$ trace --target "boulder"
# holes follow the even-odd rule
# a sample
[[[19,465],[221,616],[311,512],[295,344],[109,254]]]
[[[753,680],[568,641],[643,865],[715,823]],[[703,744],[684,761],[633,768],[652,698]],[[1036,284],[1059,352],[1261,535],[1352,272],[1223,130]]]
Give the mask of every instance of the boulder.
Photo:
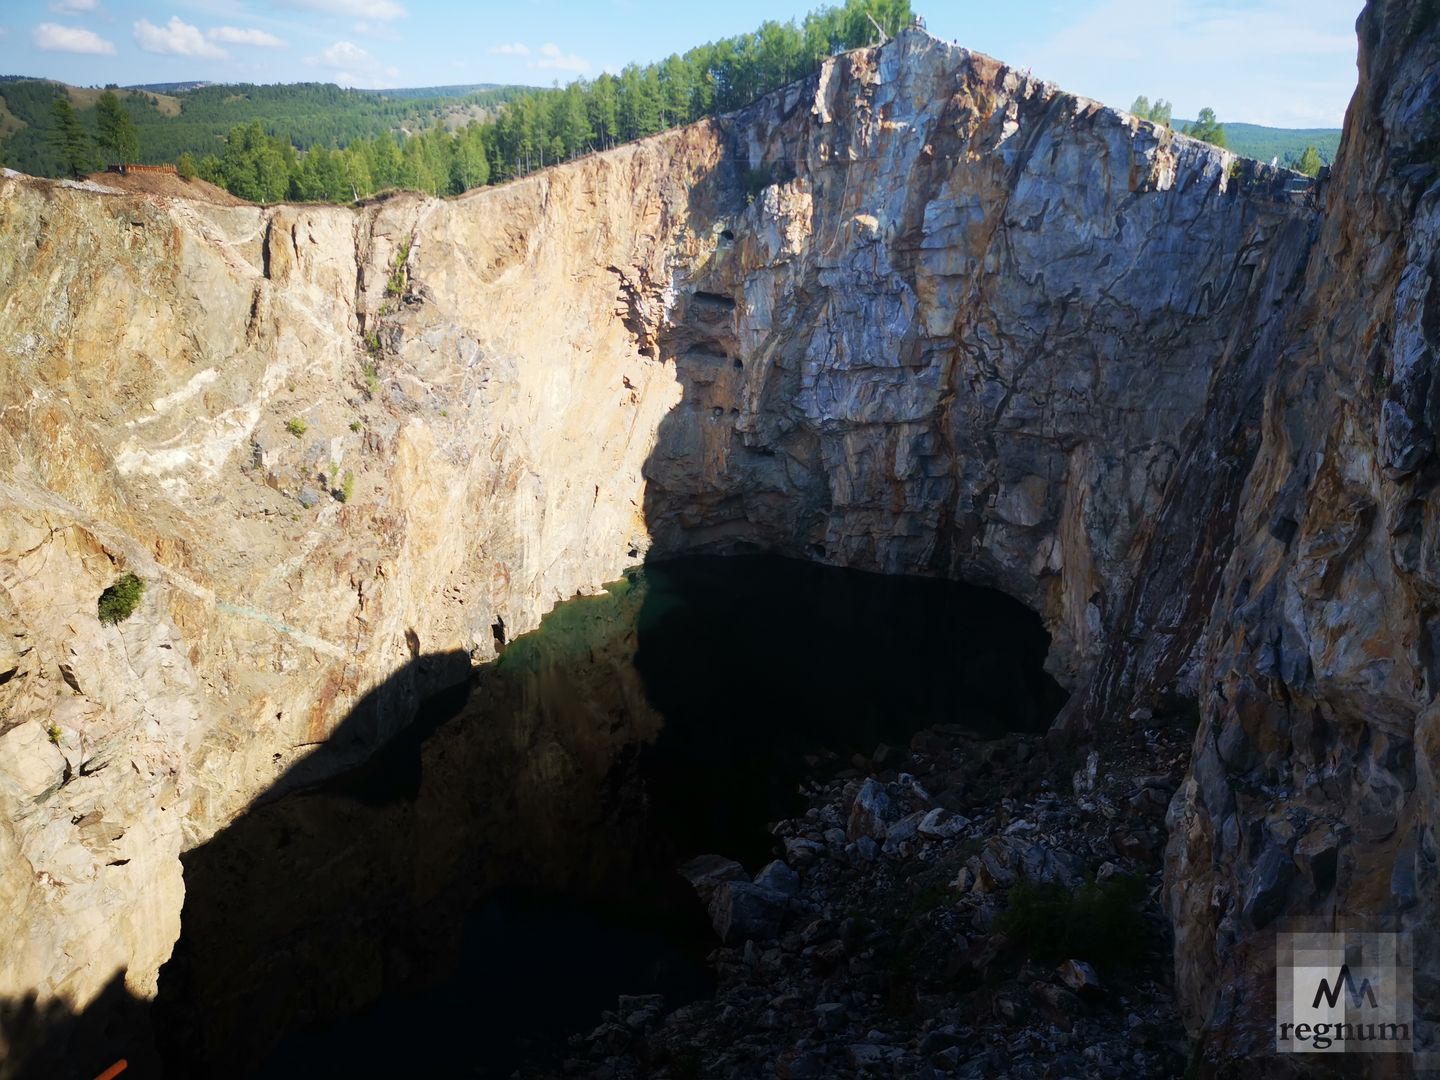
[[[801,885],[800,878],[797,872],[781,860],[774,860],[761,869],[754,879],[754,884],[787,897],[793,897],[799,893]]]
[[[915,838],[917,834],[920,823],[925,816],[925,811],[916,811],[891,825],[886,833],[881,852],[888,855],[897,853],[900,849],[900,845]]]
[[[677,872],[689,882],[704,902],[708,904],[716,890],[723,883],[729,881],[748,881],[749,877],[741,863],[716,854],[705,854],[692,859],[677,867]]]
[[[940,840],[948,839],[957,835],[971,823],[969,819],[943,808],[937,807],[924,814],[918,825],[918,831],[921,836],[931,839]]]
[[[867,778],[859,789],[852,804],[847,827],[848,839],[855,840],[865,835],[881,841],[885,839],[890,826],[905,815],[881,783],[872,778]]]
[[[1057,967],[1057,973],[1062,982],[1067,988],[1083,997],[1095,997],[1103,994],[1103,986],[1094,968],[1087,962],[1070,958]]]
[[[721,883],[711,897],[709,908],[712,924],[723,942],[728,945],[736,945],[750,940],[769,941],[778,937],[788,901],[787,895],[751,882],[727,880]]]

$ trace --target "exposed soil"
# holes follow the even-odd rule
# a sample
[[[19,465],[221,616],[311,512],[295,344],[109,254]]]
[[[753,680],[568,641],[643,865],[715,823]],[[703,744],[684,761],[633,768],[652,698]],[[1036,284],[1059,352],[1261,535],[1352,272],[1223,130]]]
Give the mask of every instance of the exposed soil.
[[[251,204],[221,188],[198,178],[187,181],[175,174],[146,172],[119,173],[102,171],[91,174],[88,179],[105,187],[131,192],[202,201],[225,206],[242,206]]]

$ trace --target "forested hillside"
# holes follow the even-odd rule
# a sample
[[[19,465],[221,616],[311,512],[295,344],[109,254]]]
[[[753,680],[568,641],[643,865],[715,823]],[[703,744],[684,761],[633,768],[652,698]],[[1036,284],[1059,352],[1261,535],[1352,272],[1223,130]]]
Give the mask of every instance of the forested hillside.
[[[222,154],[231,129],[257,121],[268,134],[285,138],[301,152],[316,146],[345,146],[358,139],[421,130],[441,120],[453,126],[489,115],[499,106],[531,90],[524,87],[494,87],[455,94],[414,92],[408,95],[343,89],[330,84],[286,84],[282,85],[210,85],[168,95],[138,90],[117,90],[139,133],[141,163],[174,163],[187,152],[198,160],[209,154]],[[61,160],[53,143],[53,100],[67,93],[83,124],[94,130],[96,93],[42,80],[0,80],[4,110],[19,122],[10,124],[13,133],[0,144],[0,160],[11,167],[36,175],[58,175]]]
[[[1339,146],[1341,129],[1294,129],[1272,128],[1246,123],[1226,122],[1224,126],[1229,148],[1243,156],[1266,162],[1277,159],[1280,164],[1292,164],[1298,161],[1307,146],[1315,147],[1323,163],[1332,164]]]
[[[1222,122],[1211,108],[1203,108],[1195,121],[1173,120],[1171,103],[1160,97],[1152,104],[1146,96],[1136,97],[1129,110],[1132,114],[1226,148],[1244,157],[1264,162],[1272,162],[1314,176],[1322,166],[1332,165],[1338,151],[1341,129],[1296,129],[1274,128],[1239,122]]]

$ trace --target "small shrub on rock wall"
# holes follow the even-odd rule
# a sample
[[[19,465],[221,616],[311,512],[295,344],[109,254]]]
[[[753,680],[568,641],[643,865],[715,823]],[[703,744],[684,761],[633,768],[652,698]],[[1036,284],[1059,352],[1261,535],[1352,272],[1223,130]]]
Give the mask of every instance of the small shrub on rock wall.
[[[1073,890],[1061,884],[1020,881],[1010,890],[1007,907],[1000,915],[996,926],[1022,947],[1031,958],[1043,963],[1058,963],[1071,958],[1084,959],[1102,967],[1124,967],[1141,960],[1152,934],[1143,912],[1146,887],[1143,877],[1120,875],[1103,882],[1088,882]]]
[[[110,625],[117,624],[130,616],[138,605],[143,594],[145,584],[135,573],[127,573],[102,592],[97,605],[98,617],[102,623]]]
[[[753,202],[762,190],[774,182],[768,167],[746,169],[742,177],[742,185],[745,193],[747,205]]]
[[[410,250],[410,241],[403,241],[396,252],[392,265],[392,270],[386,285],[385,294],[391,297],[399,297],[404,293],[407,277],[406,266]]]
[[[285,427],[290,434],[298,438],[304,435],[308,428],[308,423],[302,418],[297,417],[287,420]]]

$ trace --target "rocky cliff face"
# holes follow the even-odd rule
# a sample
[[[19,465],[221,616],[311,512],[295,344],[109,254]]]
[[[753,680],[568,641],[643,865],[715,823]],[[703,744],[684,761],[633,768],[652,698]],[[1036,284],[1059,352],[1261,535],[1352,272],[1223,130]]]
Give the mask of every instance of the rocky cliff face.
[[[665,281],[677,298],[652,335],[662,353],[673,352],[685,399],[664,421],[647,470],[646,513],[656,544],[667,551],[748,545],[885,572],[948,575],[1000,588],[1041,612],[1054,639],[1050,664],[1063,683],[1078,686],[1110,629],[1190,428],[1206,410],[1213,378],[1229,353],[1251,348],[1304,257],[1312,214],[1274,194],[1284,179],[1254,164],[1231,171],[1231,156],[1023,77],[991,61],[916,34],[880,51],[855,53],[828,66],[820,77],[722,123],[738,167],[772,183],[721,224],[736,237]]]
[[[1233,548],[1205,631],[1199,679],[1201,716],[1190,780],[1171,806],[1167,904],[1177,932],[1177,982],[1203,1035],[1207,1059],[1223,1061],[1270,1048],[1273,987],[1270,929],[1289,916],[1313,916],[1336,927],[1368,925],[1414,931],[1416,955],[1416,1017],[1434,1016],[1440,985],[1435,915],[1440,899],[1435,832],[1437,739],[1436,609],[1440,572],[1435,557],[1437,382],[1440,335],[1440,26],[1432,6],[1372,1],[1359,21],[1361,72],[1333,182],[1328,186],[1324,227],[1289,325],[1282,363],[1251,391],[1264,397],[1258,455],[1237,491]],[[1416,1033],[1433,1052],[1435,1033],[1422,1023]]]
[[[103,195],[14,178],[3,181],[5,354],[12,359],[3,408],[5,650],[0,698],[6,870],[0,903],[16,930],[0,968],[0,994],[62,995],[82,1003],[122,969],[133,992],[148,993],[179,929],[181,850],[204,839],[323,742],[358,704],[362,709],[311,775],[362,755],[410,719],[422,695],[466,677],[469,668],[438,657],[492,657],[496,640],[531,628],[556,600],[616,578],[642,542],[640,468],[653,430],[678,394],[666,367],[634,357],[628,331],[611,320],[615,279],[600,265],[605,299],[587,310],[518,297],[540,283],[524,264],[551,185],[587,183],[578,170],[504,193],[512,210],[402,199],[365,210],[224,208]],[[660,186],[687,186],[654,145],[604,162],[656,198],[621,206],[615,259],[634,267],[663,210]],[[423,238],[475,229],[475,250],[451,269],[463,287],[447,294],[438,257],[429,285],[406,273],[402,251],[421,262]],[[117,628],[96,621],[96,598],[124,567],[148,582],[140,610]],[[448,304],[474,317],[433,330],[407,313]],[[510,284],[500,300],[480,294],[499,277]],[[572,262],[592,249],[579,239]]]
[[[1367,731],[1363,762],[1336,773],[1356,801],[1325,820],[1359,821],[1364,798],[1423,806],[1411,716],[1429,675],[1422,492],[1428,457],[1428,250],[1409,253],[1403,230],[1425,206],[1412,168],[1432,145],[1395,142],[1424,96],[1433,27],[1410,37],[1397,3],[1368,14],[1385,70],[1357,99],[1340,176],[1330,189],[1325,260],[1305,273],[1318,215],[1276,172],[1091,103],[919,33],[851,54],[747,110],[448,202],[400,197],[360,208],[235,207],[99,193],[12,177],[0,181],[0,343],[12,375],[0,388],[0,835],[0,911],[15,930],[0,966],[0,994],[88,1000],[120,969],[135,992],[148,994],[178,932],[181,851],[204,840],[301,761],[311,777],[358,759],[407,722],[420,698],[483,662],[561,599],[613,579],[646,554],[761,549],[885,572],[953,576],[1000,588],[1039,610],[1054,638],[1051,668],[1077,694],[1071,726],[1098,725],[1143,692],[1230,684],[1210,705],[1172,856],[1182,972],[1233,975],[1241,900],[1213,909],[1195,880],[1244,896],[1250,866],[1313,848],[1309,828],[1265,833],[1287,804],[1261,786],[1237,805],[1234,776],[1296,776]],[[148,582],[140,611],[116,628],[98,624],[95,598],[124,569]],[[1407,625],[1387,622],[1388,598],[1401,588],[1416,601]],[[1386,837],[1418,853],[1421,834],[1399,819]],[[1218,1007],[1210,979],[1190,1006],[1198,1021]],[[1384,570],[1371,546],[1409,553]]]

